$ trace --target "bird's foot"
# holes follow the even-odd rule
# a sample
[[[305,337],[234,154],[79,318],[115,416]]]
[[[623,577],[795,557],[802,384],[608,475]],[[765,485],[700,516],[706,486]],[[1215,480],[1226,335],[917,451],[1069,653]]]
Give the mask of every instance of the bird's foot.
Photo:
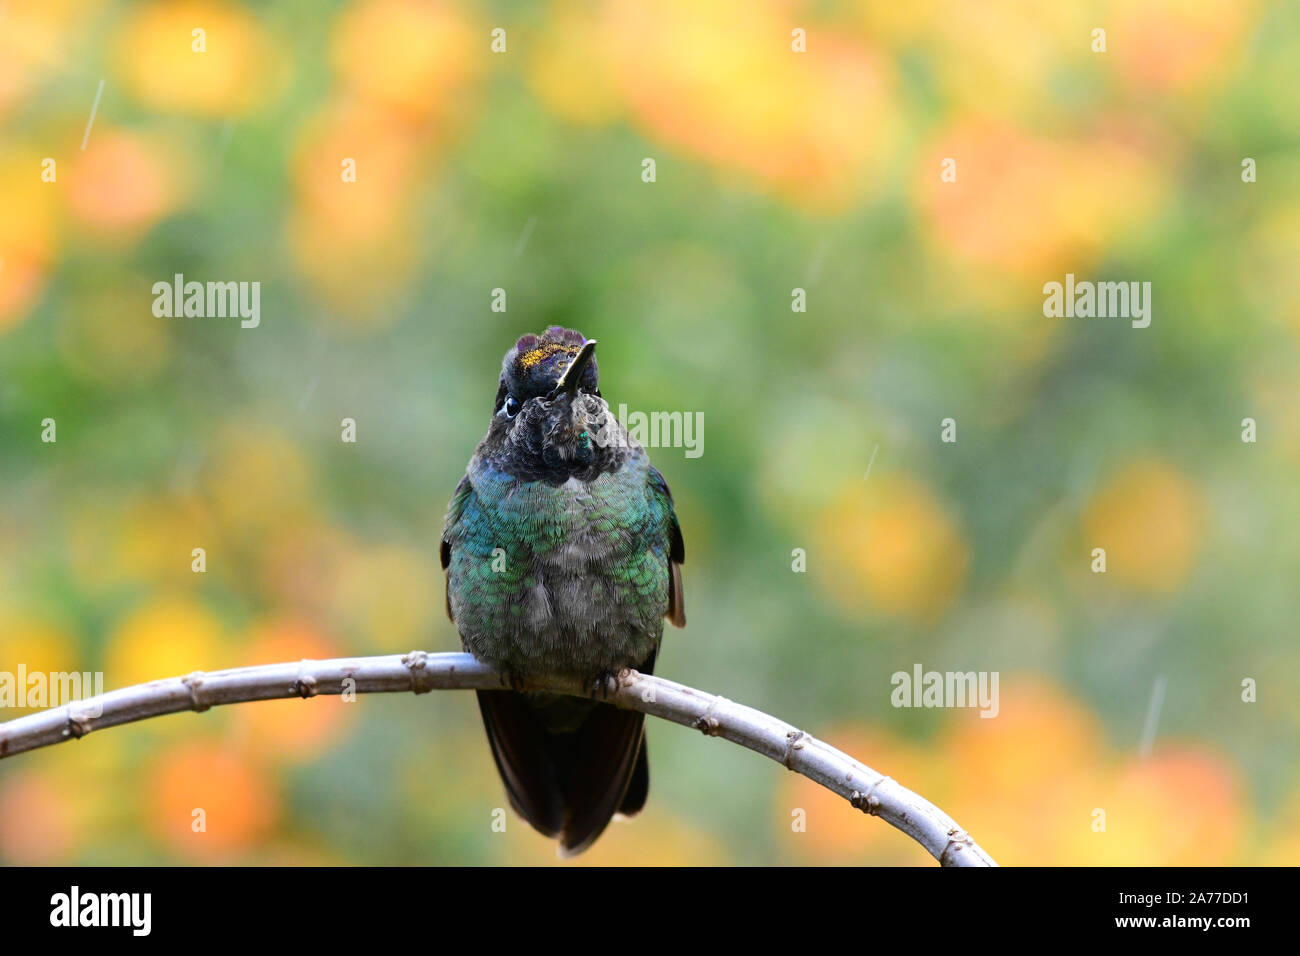
[[[628,668],[622,668],[616,672],[612,671],[605,671],[598,674],[591,682],[591,698],[607,701],[616,694],[630,672]]]
[[[498,676],[502,687],[509,687],[512,691],[521,692],[524,687],[524,682],[523,678],[513,672],[506,669],[499,669]]]

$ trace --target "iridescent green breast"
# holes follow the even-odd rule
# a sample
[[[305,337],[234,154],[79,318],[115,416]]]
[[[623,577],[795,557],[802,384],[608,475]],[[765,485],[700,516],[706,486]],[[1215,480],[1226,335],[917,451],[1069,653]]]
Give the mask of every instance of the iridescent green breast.
[[[560,485],[522,481],[475,461],[451,506],[445,538],[450,544],[448,604],[466,648],[479,657],[515,672],[574,672],[586,675],[638,665],[658,646],[669,598],[671,504],[659,490],[643,451],[637,448],[620,469],[584,483],[574,478]]]

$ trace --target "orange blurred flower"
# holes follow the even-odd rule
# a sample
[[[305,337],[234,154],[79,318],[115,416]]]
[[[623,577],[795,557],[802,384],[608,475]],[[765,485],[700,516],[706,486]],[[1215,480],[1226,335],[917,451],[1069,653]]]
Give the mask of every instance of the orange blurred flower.
[[[1104,242],[1149,217],[1164,194],[1167,175],[1131,141],[1135,133],[1103,130],[1090,137],[1042,138],[1003,123],[986,120],[967,120],[938,135],[916,179],[918,202],[941,246],[959,258],[1039,279],[1067,266],[1080,271],[1099,254]],[[945,159],[955,160],[955,181],[943,181],[941,173]]]
[[[952,711],[945,730],[931,743],[917,746],[878,729],[840,728],[824,738],[944,809],[1003,865],[1211,865],[1238,861],[1249,816],[1237,768],[1229,761],[1203,749],[1178,744],[1149,758],[1120,758],[1105,742],[1098,718],[1058,686],[1035,677],[1006,675],[1000,683],[999,715],[989,720],[970,710]],[[792,834],[794,850],[813,862],[928,863],[930,857],[899,834],[889,834],[881,822],[867,819],[842,799],[800,777],[788,784],[780,803],[807,809],[807,834]]]
[[[782,4],[728,0],[675,0],[650,6],[624,0],[613,0],[604,8],[599,63],[610,63],[633,124],[651,137],[729,171],[737,171],[755,183],[811,210],[833,214],[852,207],[881,188],[885,168],[898,137],[900,124],[892,68],[882,56],[829,30],[812,30],[805,54],[792,51],[792,21]],[[553,93],[566,83],[554,75],[562,66],[552,61],[542,89]],[[571,60],[570,71],[586,71],[586,58]]]
[[[69,213],[90,231],[120,241],[135,240],[181,203],[189,173],[189,160],[170,143],[158,137],[113,128],[100,120],[93,127],[85,151],[77,154],[67,175],[66,194]]]
[[[312,282],[313,291],[344,311],[347,318],[371,330],[389,325],[397,311],[376,306],[377,302],[406,286],[415,275],[422,254],[412,210],[412,193],[431,164],[426,139],[366,100],[344,104],[332,103],[302,126],[292,160],[296,199],[285,224],[295,267]]]
[[[1000,680],[998,717],[987,719],[972,711],[955,711],[939,744],[939,761],[953,770],[953,795],[947,805],[940,804],[1001,863],[1026,865],[1058,865],[1076,859],[1073,841],[1090,837],[1091,809],[1096,805],[1098,781],[1104,776],[1107,756],[1098,718],[1057,686],[1036,678],[1005,675]]]
[[[1227,72],[1242,53],[1248,30],[1256,15],[1257,3],[1253,0],[1145,0],[1137,4],[1117,3],[1110,16],[1109,55],[1114,56],[1119,73],[1134,90],[1162,96],[1177,92],[1183,95],[1205,89]]]
[[[800,775],[790,775],[778,792],[775,808],[775,825],[785,835],[781,842],[790,847],[797,856],[817,864],[847,865],[867,862],[884,865],[932,865],[933,858],[909,837],[852,807],[844,798]],[[902,740],[880,728],[840,726],[821,732],[817,737],[942,807],[945,772],[931,749]],[[797,821],[804,829],[794,829]]]
[[[257,754],[275,758],[312,759],[336,742],[349,717],[348,706],[339,695],[327,695],[305,701],[292,699],[262,701],[253,705],[234,708],[234,718],[250,749]],[[337,646],[317,630],[302,621],[278,620],[260,626],[238,656],[238,667],[304,660],[319,660],[342,656]]]
[[[266,770],[219,744],[207,742],[185,742],[158,752],[144,776],[143,788],[149,807],[145,820],[154,834],[176,852],[191,859],[210,861],[226,859],[257,844],[268,835],[279,814],[278,797]]]
[[[999,684],[999,708],[996,718],[985,718],[972,711],[955,711],[942,747],[951,754],[960,754],[969,766],[979,767],[978,783],[1000,794],[1020,791],[1045,778],[1065,776],[1073,766],[1096,766],[1104,754],[1104,740],[1097,717],[1057,686],[1035,677],[1008,675]]]
[[[1080,862],[1102,865],[1214,866],[1236,863],[1246,823],[1238,772],[1225,760],[1201,750],[1181,747],[1157,752],[1149,758],[1133,758],[1124,764],[1099,799],[1098,806],[1106,810],[1106,832],[1089,841],[1092,851],[1079,856]]]
[[[78,825],[78,814],[69,794],[54,777],[29,770],[5,780],[0,786],[0,857],[6,864],[22,866],[45,865],[65,860],[84,837],[83,828]]]
[[[361,239],[381,241],[408,205],[412,174],[419,160],[417,139],[399,123],[356,102],[349,104],[332,104],[312,118],[299,132],[291,164],[297,193],[302,206],[324,220],[335,242],[345,233],[349,244]],[[344,160],[355,161],[355,179],[345,178]]]

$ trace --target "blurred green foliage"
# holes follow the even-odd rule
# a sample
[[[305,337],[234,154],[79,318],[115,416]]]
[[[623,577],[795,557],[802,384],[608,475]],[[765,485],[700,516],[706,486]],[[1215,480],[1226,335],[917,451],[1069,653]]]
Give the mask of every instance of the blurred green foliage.
[[[456,649],[436,554],[444,506],[489,418],[501,356],[518,335],[559,322],[601,341],[602,390],[614,406],[702,414],[705,454],[651,449],[676,496],[687,547],[687,630],[667,632],[658,672],[787,718],[938,802],[1002,862],[1300,862],[1299,816],[1300,653],[1297,649],[1300,272],[1300,168],[1294,92],[1300,21],[1295,5],[1225,0],[1073,5],[687,2],[423,3],[418,0],[8,3],[0,43],[0,669],[103,671],[109,688],[188,671],[307,657]],[[0,859],[10,862],[549,863],[552,849],[512,816],[505,836],[489,827],[503,797],[469,696],[263,703],[148,722],[0,764]],[[749,753],[655,722],[650,807],[583,858],[593,862],[926,862],[907,839]],[[1001,673],[1000,717],[890,706],[891,673],[924,668]],[[1153,283],[1153,323],[1043,317],[1043,283],[1078,278]],[[153,283],[185,279],[260,282],[260,327],[225,318],[155,318]],[[1154,681],[1168,681],[1152,754],[1138,753]],[[340,441],[342,419],[357,421],[357,443]]]

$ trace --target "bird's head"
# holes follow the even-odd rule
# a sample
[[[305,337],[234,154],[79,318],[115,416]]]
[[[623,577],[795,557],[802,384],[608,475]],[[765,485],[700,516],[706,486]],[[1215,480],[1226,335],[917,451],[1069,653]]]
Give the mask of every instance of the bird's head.
[[[610,467],[610,449],[603,448],[598,439],[608,432],[613,420],[599,390],[594,340],[586,340],[578,331],[552,326],[541,335],[525,335],[505,354],[489,432],[484,444],[494,461],[513,474],[562,482],[573,475],[588,480]]]

